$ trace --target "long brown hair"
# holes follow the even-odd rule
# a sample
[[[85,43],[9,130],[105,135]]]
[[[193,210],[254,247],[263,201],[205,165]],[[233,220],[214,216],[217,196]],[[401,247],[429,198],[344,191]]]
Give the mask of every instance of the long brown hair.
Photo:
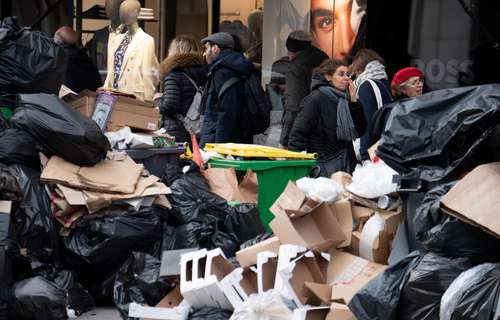
[[[378,61],[382,64],[386,64],[384,60],[378,53],[373,50],[369,49],[360,49],[352,59],[352,63],[349,67],[350,74],[358,75],[362,73],[365,69],[368,64],[373,61]]]
[[[201,49],[199,43],[193,37],[186,35],[179,35],[172,40],[169,46],[168,53],[168,57],[175,54],[186,53],[201,53]]]

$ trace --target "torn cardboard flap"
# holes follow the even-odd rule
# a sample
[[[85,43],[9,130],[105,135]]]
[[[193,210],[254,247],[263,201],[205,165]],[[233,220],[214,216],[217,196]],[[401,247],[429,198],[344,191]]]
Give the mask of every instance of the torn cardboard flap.
[[[322,204],[307,215],[291,218],[283,211],[278,210],[276,215],[269,225],[282,244],[291,244],[305,247],[312,250],[326,251],[337,246],[342,243],[347,239],[335,215],[327,204]]]
[[[277,236],[272,238],[268,239],[249,247],[236,252],[236,257],[241,267],[245,268],[257,264],[257,257],[259,252],[269,251],[273,252],[277,254],[279,252],[281,244]]]
[[[285,268],[278,271],[280,276],[294,301],[298,306],[313,305],[320,305],[321,303],[316,294],[312,293],[310,289],[305,286],[305,283],[325,283],[326,281],[327,270],[329,261],[322,255],[313,253],[312,250],[303,255],[293,261]]]
[[[334,213],[346,238],[344,242],[338,245],[338,248],[349,247],[351,243],[352,234],[353,228],[353,215],[351,203],[348,199],[343,199],[341,200],[329,205]]]
[[[467,223],[480,228],[485,231],[499,238],[500,238],[500,219],[498,219],[498,209],[500,206],[500,162],[482,165],[477,167],[456,184],[441,200],[442,207],[445,209],[445,212]]]
[[[291,216],[296,217],[304,215],[312,211],[321,204],[311,199],[308,199],[304,193],[298,188],[295,182],[289,181],[287,186],[281,195],[269,209],[275,216],[281,212],[288,212]]]
[[[331,252],[331,260],[328,266],[327,279],[327,284],[332,285],[332,301],[336,302],[340,302],[344,304],[348,304],[354,295],[365,285],[379,274],[385,270],[386,266],[371,262],[362,258],[352,255],[348,253],[335,250]]]

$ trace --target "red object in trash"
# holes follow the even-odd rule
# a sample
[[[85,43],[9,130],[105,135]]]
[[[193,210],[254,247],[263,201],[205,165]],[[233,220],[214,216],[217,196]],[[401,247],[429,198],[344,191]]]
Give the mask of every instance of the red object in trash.
[[[201,155],[200,148],[195,135],[193,134],[191,134],[192,145],[193,149],[193,161],[199,166],[200,170],[203,170],[203,163],[204,165],[203,159]]]

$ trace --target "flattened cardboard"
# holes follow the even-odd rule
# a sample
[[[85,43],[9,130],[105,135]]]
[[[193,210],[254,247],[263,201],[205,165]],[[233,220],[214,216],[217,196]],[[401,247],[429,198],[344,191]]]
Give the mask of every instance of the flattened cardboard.
[[[57,185],[58,190],[59,189],[66,200],[71,206],[85,206],[86,202],[84,196],[82,192],[62,185]]]
[[[447,213],[467,223],[480,228],[485,231],[495,236],[500,238],[500,219],[498,219],[498,208],[500,208],[500,162],[497,162],[479,166],[469,173],[450,190],[441,200],[441,204]]]
[[[337,246],[345,241],[346,237],[335,215],[327,204],[322,204],[311,212],[303,216],[295,218],[291,218],[284,212],[278,210],[276,215],[269,225],[273,232],[280,240],[281,244],[291,244],[301,246],[313,250],[326,251]]]
[[[343,199],[341,200],[329,205],[334,213],[346,238],[344,242],[338,245],[338,249],[339,248],[349,247],[351,242],[353,227],[353,215],[352,211],[351,202],[347,199]]]
[[[11,212],[12,206],[12,202],[10,201],[0,201],[0,213],[5,213],[10,214]]]
[[[107,127],[107,131],[117,131],[126,126],[136,129],[147,131],[155,131],[159,129],[159,125],[160,115],[159,110],[153,107],[152,103],[144,102],[134,99],[121,96],[118,96],[118,100],[114,107],[109,121]],[[97,93],[85,90],[80,93],[77,97],[67,103],[78,112],[89,118],[91,117],[95,107],[97,97]]]
[[[236,253],[236,257],[241,267],[245,268],[257,264],[257,256],[259,252],[269,251],[273,252],[277,254],[279,251],[281,244],[277,236],[272,238],[265,240],[250,247],[241,250]]]
[[[336,302],[340,302],[344,304],[348,304],[354,295],[366,284],[386,269],[386,266],[371,262],[359,257],[344,252],[333,250],[331,253],[331,259],[328,266],[327,277],[327,284],[332,285],[332,301]]]

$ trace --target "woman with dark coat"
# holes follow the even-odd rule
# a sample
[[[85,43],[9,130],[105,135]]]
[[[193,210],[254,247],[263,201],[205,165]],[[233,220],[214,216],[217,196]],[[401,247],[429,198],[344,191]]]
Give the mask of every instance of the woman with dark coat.
[[[326,60],[320,66],[318,72],[314,77],[312,83],[312,92],[301,101],[301,110],[292,128],[289,141],[289,149],[297,151],[305,151],[319,154],[318,162],[320,169],[320,176],[327,177],[338,171],[352,173],[356,164],[356,160],[353,148],[353,140],[363,134],[366,128],[366,121],[361,107],[356,98],[354,88],[349,76],[347,67],[343,62],[335,60]]]
[[[160,100],[159,105],[162,116],[162,125],[170,135],[175,137],[176,142],[190,142],[190,135],[183,125],[182,119],[187,113],[195,95],[198,90],[202,90],[206,82],[206,65],[197,41],[189,36],[180,36],[172,40],[169,48],[168,57],[161,63],[161,71],[164,81],[163,95]]]

